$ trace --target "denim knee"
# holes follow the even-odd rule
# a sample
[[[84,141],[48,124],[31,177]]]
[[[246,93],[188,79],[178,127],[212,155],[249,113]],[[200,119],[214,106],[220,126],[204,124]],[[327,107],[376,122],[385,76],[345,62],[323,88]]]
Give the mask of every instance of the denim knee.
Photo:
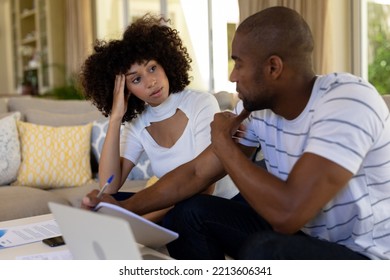
[[[203,216],[208,214],[210,210],[208,206],[209,201],[212,196],[206,195],[196,195],[175,205],[165,216],[162,222],[162,225],[167,228],[174,230],[178,230],[178,228],[190,221],[190,224],[196,223],[197,221],[202,220]]]
[[[241,249],[239,255],[239,259],[256,260],[270,260],[275,259],[275,252],[282,242],[280,236],[274,231],[267,230],[265,231],[259,232],[251,235],[244,244]]]

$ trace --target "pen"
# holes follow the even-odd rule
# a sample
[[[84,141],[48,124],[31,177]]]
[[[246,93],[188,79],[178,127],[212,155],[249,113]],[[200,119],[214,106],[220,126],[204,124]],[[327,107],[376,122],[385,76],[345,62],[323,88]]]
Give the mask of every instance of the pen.
[[[107,181],[101,189],[98,194],[97,197],[98,198],[100,199],[106,189],[110,184],[112,181],[114,177],[114,175],[111,175],[108,179]]]

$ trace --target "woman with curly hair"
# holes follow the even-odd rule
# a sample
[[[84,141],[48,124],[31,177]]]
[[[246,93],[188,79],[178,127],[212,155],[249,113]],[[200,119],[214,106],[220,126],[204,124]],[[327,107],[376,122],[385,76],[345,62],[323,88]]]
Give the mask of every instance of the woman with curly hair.
[[[132,23],[125,31],[122,40],[98,41],[94,48],[95,52],[85,62],[82,68],[81,78],[86,97],[106,116],[110,116],[108,128],[99,163],[99,176],[101,185],[113,174],[114,178],[106,193],[116,194],[137,162],[144,150],[151,161],[152,170],[156,176],[160,177],[182,164],[192,160],[210,144],[210,124],[215,113],[219,111],[219,106],[214,96],[186,89],[190,81],[189,74],[191,60],[176,30],[166,25],[167,20],[147,15]],[[218,183],[216,188],[212,185],[206,192],[230,199],[239,193],[230,179],[225,177],[223,186]],[[121,124],[126,123],[121,134]]]

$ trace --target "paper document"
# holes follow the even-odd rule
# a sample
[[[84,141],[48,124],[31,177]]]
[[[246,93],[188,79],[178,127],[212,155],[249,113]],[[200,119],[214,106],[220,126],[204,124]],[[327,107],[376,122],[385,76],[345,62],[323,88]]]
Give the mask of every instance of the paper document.
[[[73,260],[73,257],[69,250],[62,250],[60,251],[45,253],[36,254],[20,256],[16,257],[17,260]]]
[[[60,230],[58,225],[54,219],[42,222],[29,224],[25,225],[6,228],[0,228],[0,249],[4,248],[17,246],[21,245],[35,242],[40,241],[44,239],[60,235]]]
[[[174,240],[178,238],[178,233],[165,228],[142,217],[126,209],[116,205],[104,202],[100,202],[94,209],[96,212],[112,216],[115,216],[127,220],[129,223],[135,239],[137,243],[144,245],[151,248],[157,248],[161,247]]]

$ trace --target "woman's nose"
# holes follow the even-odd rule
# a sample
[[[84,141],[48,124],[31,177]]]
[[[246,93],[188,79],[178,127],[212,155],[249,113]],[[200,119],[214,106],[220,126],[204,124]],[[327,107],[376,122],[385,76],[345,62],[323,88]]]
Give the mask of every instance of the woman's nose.
[[[151,78],[149,81],[149,87],[152,87],[156,85],[156,79],[155,78]]]

